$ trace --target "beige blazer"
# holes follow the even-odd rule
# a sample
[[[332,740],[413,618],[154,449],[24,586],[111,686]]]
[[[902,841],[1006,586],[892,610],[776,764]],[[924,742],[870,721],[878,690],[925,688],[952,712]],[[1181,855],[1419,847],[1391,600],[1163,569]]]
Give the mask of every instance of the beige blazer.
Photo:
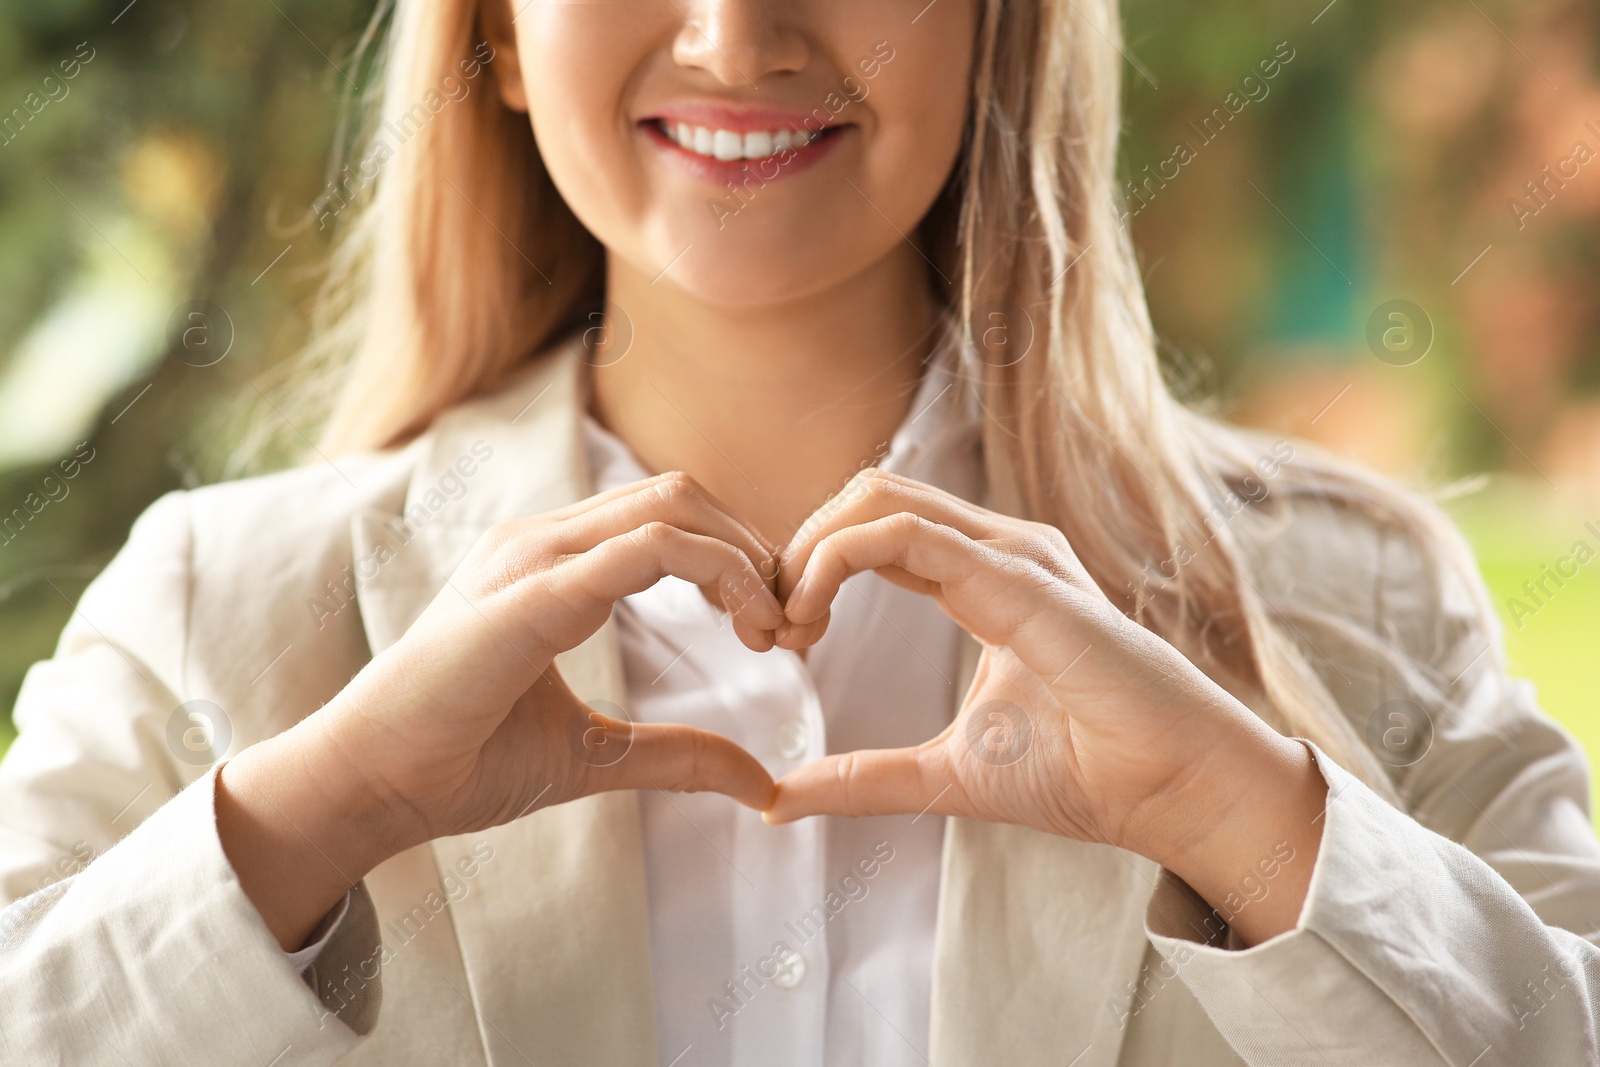
[[[53,658],[31,669],[15,709],[20,734],[0,768],[0,902],[12,903],[0,916],[0,1063],[647,1065],[656,1054],[644,873],[636,795],[613,793],[537,812],[504,827],[414,848],[373,870],[309,982],[295,972],[241,892],[216,839],[209,763],[312,715],[373,655],[403,634],[486,526],[513,516],[544,512],[591,494],[579,430],[579,357],[569,342],[534,361],[498,394],[454,408],[408,447],[162,497],[138,521],[125,548],[83,596]],[[1210,910],[1179,880],[1141,856],[1009,826],[950,820],[943,854],[930,1035],[908,1035],[936,1065],[1184,1066],[1595,1063],[1600,856],[1588,817],[1588,767],[1580,750],[1499,667],[1498,635],[1479,630],[1461,591],[1434,588],[1416,561],[1364,520],[1305,507],[1262,557],[1261,592],[1287,611],[1318,605],[1377,616],[1383,630],[1454,682],[1447,702],[1429,707],[1434,732],[1425,754],[1393,774],[1416,820],[1391,807],[1317,751],[1333,797],[1300,928],[1243,952],[1206,924]],[[1398,689],[1361,650],[1302,627],[1321,670],[1360,729]],[[610,624],[557,663],[580,697],[624,702],[616,640]],[[210,752],[195,753],[194,700],[221,709]]]

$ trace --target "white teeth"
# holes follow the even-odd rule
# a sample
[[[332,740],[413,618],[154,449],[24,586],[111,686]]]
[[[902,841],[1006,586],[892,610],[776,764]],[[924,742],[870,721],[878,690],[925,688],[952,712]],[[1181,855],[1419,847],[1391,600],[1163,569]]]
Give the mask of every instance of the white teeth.
[[[718,129],[713,136],[713,153],[717,159],[726,161],[743,158],[743,136],[727,130]]]
[[[722,161],[765,159],[777,153],[804,147],[819,135],[810,131],[785,129],[770,131],[756,131],[742,134],[728,130],[693,126],[682,122],[670,124],[663,122],[662,129],[676,144],[699,155],[712,157]]]

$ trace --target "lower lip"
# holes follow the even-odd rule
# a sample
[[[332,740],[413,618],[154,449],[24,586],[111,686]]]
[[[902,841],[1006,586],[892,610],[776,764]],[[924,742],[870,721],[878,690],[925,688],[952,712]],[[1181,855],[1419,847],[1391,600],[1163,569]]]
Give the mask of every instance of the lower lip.
[[[849,127],[845,126],[835,127],[833,132],[798,149],[790,149],[787,153],[780,151],[761,159],[721,160],[685,149],[672,140],[656,122],[649,121],[639,124],[645,137],[654,143],[670,161],[701,181],[720,186],[730,183],[739,184],[752,180],[769,182],[799,173],[817,164],[829,155]]]

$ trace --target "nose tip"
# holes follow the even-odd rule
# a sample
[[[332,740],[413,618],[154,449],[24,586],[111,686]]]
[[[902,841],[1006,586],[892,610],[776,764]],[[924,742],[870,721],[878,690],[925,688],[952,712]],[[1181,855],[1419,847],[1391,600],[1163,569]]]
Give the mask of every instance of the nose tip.
[[[699,11],[685,11],[684,24],[674,40],[673,57],[678,64],[705,70],[726,85],[745,85],[756,89],[758,80],[770,74],[803,70],[810,58],[803,36],[779,21],[774,8],[782,5],[770,5],[759,0],[724,0],[705,3]]]

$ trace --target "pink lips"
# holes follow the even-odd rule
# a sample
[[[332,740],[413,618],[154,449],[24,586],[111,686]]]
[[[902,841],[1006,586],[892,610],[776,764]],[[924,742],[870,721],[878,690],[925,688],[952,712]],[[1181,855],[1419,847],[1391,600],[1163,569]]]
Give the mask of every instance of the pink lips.
[[[664,107],[637,123],[644,136],[660,150],[669,162],[695,178],[719,186],[751,187],[799,173],[821,162],[832,151],[849,125],[821,124],[811,111],[762,107],[737,107],[707,102],[685,102]],[[664,130],[679,123],[740,133],[786,130],[811,132],[814,140],[802,147],[782,150],[762,159],[720,160],[682,148]]]

